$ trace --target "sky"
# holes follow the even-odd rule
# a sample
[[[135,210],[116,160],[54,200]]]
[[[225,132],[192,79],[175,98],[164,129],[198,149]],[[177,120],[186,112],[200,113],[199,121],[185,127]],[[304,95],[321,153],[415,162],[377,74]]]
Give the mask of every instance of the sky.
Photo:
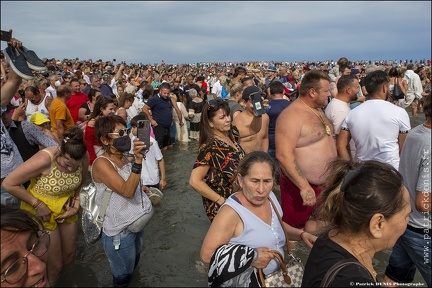
[[[22,41],[25,47],[36,52],[39,58],[97,60],[136,63],[160,63],[163,59],[167,64],[208,62],[234,62],[267,61],[287,62],[336,60],[344,56],[351,60],[380,60],[431,59],[431,1],[255,1],[52,1],[1,1],[1,30],[13,29],[13,36]],[[6,43],[2,42],[0,47],[4,50]]]

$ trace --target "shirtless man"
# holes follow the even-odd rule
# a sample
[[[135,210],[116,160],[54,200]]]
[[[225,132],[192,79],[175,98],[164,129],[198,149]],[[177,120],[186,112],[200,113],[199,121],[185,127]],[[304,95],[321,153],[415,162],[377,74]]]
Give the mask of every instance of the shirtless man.
[[[253,110],[253,106],[249,98],[249,95],[256,92],[260,92],[260,89],[256,86],[251,86],[244,89],[240,103],[245,109],[245,110],[237,115],[233,120],[232,125],[237,127],[240,137],[240,145],[246,153],[253,151],[262,151],[267,152],[269,144],[268,133],[269,117],[266,113],[260,116],[255,116]]]
[[[280,185],[281,191],[281,204],[283,211],[283,220],[287,223],[298,228],[304,227],[314,209],[317,197],[323,189],[323,185],[327,179],[326,166],[337,157],[337,152],[335,142],[332,136],[333,132],[332,125],[326,117],[321,108],[327,105],[330,94],[330,77],[325,73],[318,70],[311,70],[304,75],[299,90],[299,98],[283,111],[277,119],[275,135],[276,155],[281,167]]]

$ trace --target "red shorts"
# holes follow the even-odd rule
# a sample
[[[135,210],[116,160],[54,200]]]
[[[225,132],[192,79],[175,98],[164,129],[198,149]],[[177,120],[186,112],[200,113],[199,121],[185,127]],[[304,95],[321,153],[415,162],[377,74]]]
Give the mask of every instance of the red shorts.
[[[303,228],[305,224],[314,210],[315,206],[303,206],[303,200],[300,194],[300,189],[280,170],[280,179],[281,201],[281,205],[283,213],[283,221],[292,226],[298,228]],[[310,185],[315,192],[317,198],[323,189],[323,185],[318,186],[314,185]]]

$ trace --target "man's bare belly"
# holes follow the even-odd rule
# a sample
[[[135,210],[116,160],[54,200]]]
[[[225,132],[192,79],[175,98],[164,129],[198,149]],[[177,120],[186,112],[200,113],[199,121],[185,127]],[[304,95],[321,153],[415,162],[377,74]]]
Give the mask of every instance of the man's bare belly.
[[[325,137],[316,142],[308,143],[308,145],[301,147],[297,147],[294,152],[295,157],[298,164],[303,174],[310,184],[316,185],[320,185],[324,184],[327,178],[327,165],[337,157],[337,152],[334,140],[331,136],[325,136]]]

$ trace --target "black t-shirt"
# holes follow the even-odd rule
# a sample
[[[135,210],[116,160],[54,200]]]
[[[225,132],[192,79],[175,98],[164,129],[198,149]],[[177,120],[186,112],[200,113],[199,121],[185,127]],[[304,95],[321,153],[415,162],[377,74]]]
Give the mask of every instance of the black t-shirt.
[[[318,238],[314,244],[308,257],[306,264],[302,283],[302,287],[319,287],[324,276],[331,267],[342,259],[350,259],[357,260],[354,256],[338,244],[329,239],[326,235]],[[353,287],[357,286],[380,287],[373,278],[367,269],[359,265],[351,264],[341,269],[335,277],[331,287]]]
[[[194,84],[184,86],[183,88],[187,98],[187,103],[186,107],[187,109],[191,108],[189,106],[192,100],[192,99],[189,94],[189,90],[193,88],[194,89],[197,91],[198,95],[199,98],[200,94],[200,88],[197,84],[193,83]]]

